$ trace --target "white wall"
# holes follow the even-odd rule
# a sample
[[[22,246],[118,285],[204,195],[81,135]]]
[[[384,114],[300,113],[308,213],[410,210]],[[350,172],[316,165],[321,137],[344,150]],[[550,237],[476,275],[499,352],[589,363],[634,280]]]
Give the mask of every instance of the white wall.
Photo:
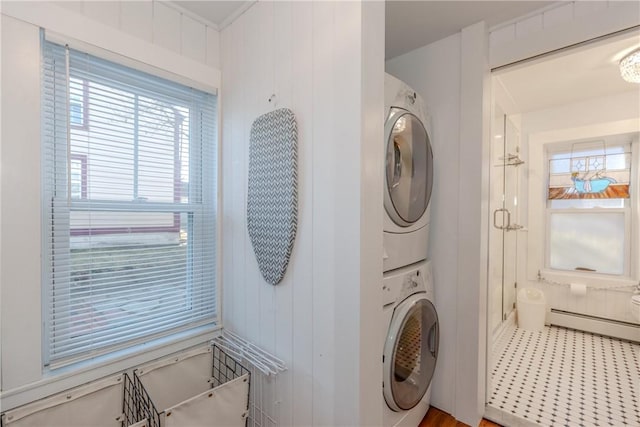
[[[41,248],[40,149],[40,26],[74,45],[156,74],[214,91],[220,85],[220,71],[214,66],[220,62],[217,32],[159,3],[149,2],[82,2],[57,4],[45,2],[2,2],[2,79],[2,127],[0,151],[1,167],[1,236],[0,281],[2,404],[4,410],[108,374],[125,369],[148,360],[205,340],[214,335],[209,331],[177,343],[164,343],[145,347],[145,351],[98,363],[99,368],[89,362],[77,369],[47,372],[42,365],[41,334],[42,328],[40,252]],[[172,26],[161,20],[161,16],[177,24]],[[170,44],[179,39],[180,45]]]
[[[276,404],[266,407],[281,425],[380,425],[382,418],[381,322],[382,234],[382,154],[384,42],[384,4],[379,2],[258,2],[222,32],[223,96],[222,160],[223,176],[223,237],[224,325],[284,359],[290,368],[267,386],[265,400]],[[278,286],[268,285],[260,275],[246,228],[246,208],[249,132],[253,120],[276,107],[293,109],[298,122],[298,182],[299,200],[297,237],[286,275]],[[275,94],[274,103],[267,102]]]
[[[451,413],[458,419],[470,425],[477,425],[482,414],[484,382],[484,340],[486,313],[486,251],[481,241],[485,226],[488,195],[482,184],[486,179],[482,159],[489,156],[482,141],[485,137],[484,120],[489,111],[483,97],[488,70],[485,60],[487,54],[487,32],[482,23],[447,38],[388,61],[386,65],[387,71],[406,82],[424,97],[431,121],[434,162],[434,187],[431,203],[431,233],[429,245],[429,258],[433,261],[435,294],[435,303],[441,327],[439,356],[432,388],[432,405]]]
[[[633,286],[637,283],[640,260],[638,252],[638,242],[637,217],[633,218],[631,224],[634,257],[631,261],[631,281],[613,277],[588,275],[572,272],[562,273],[545,271],[545,228],[546,206],[539,196],[544,195],[547,180],[545,175],[544,144],[603,138],[607,136],[640,131],[640,91],[632,91],[522,114],[521,118],[523,150],[527,163],[523,173],[524,182],[521,206],[529,233],[521,233],[520,252],[526,254],[526,258],[520,260],[524,268],[520,269],[518,282],[541,288],[552,308],[629,322],[635,322],[628,308]],[[571,295],[568,286],[543,284],[537,281],[537,271],[542,271],[546,278],[561,283],[583,283],[594,288],[627,287],[619,290],[600,291],[592,289],[584,296]],[[633,189],[638,177],[637,173],[631,176],[636,179],[631,186],[631,191],[638,191]],[[632,150],[639,150],[637,141]]]
[[[121,31],[142,40],[149,42],[185,57],[214,68],[220,68],[220,33],[215,25],[187,14],[170,3],[151,0],[128,1],[124,0],[110,1],[89,1],[57,1],[56,4],[82,16],[91,21],[98,22]],[[32,6],[40,2],[31,2]]]
[[[490,36],[490,64],[492,69],[569,46],[636,26],[640,23],[640,3],[635,1],[615,0],[606,1],[596,0],[559,1],[539,11],[492,28]]]

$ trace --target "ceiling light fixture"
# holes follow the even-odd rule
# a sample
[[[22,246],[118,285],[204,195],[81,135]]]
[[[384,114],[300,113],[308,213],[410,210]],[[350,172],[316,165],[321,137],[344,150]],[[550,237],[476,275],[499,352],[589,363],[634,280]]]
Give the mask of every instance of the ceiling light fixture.
[[[634,83],[640,83],[640,49],[636,49],[624,57],[622,59],[619,64],[620,71],[622,78],[626,81]]]

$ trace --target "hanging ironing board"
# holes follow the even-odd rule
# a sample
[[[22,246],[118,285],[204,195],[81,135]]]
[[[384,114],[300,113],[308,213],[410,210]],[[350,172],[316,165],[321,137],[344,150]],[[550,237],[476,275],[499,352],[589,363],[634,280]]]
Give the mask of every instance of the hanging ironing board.
[[[250,138],[247,214],[248,231],[261,274],[268,283],[276,286],[284,277],[294,243],[297,227],[297,127],[295,117],[291,109],[281,108],[260,116],[252,124]]]

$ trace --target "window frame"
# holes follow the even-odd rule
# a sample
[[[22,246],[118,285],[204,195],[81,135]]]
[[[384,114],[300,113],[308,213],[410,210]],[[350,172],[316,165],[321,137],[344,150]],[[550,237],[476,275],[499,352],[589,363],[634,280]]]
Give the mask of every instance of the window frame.
[[[541,216],[538,238],[529,239],[529,250],[535,253],[538,246],[538,254],[528,261],[527,274],[530,280],[535,280],[534,271],[554,280],[570,281],[577,280],[597,286],[622,286],[638,282],[636,278],[640,272],[640,247],[637,238],[640,234],[639,227],[632,226],[640,217],[640,213],[638,161],[640,157],[640,129],[622,129],[615,132],[608,131],[605,123],[602,133],[587,134],[577,138],[567,139],[551,138],[546,134],[536,145],[537,134],[531,138],[532,161],[537,158],[541,167],[537,170],[545,177],[538,190],[534,179],[530,181],[530,192],[531,214],[535,215],[536,210],[535,205],[540,204],[539,212]],[[623,134],[629,137],[626,141],[631,152],[631,169],[629,197],[621,208],[590,208],[586,209],[566,208],[552,208],[548,195],[549,160],[554,153],[570,150],[571,144],[577,142],[620,137]],[[625,214],[624,225],[627,238],[624,244],[624,270],[622,274],[611,274],[589,271],[556,269],[550,266],[550,217],[552,212],[589,213],[612,213],[617,212]],[[536,201],[536,197],[541,197],[542,201]],[[612,143],[612,146],[621,144]],[[538,227],[533,227],[532,232]]]
[[[197,218],[196,211],[201,211],[206,204],[212,205],[209,219],[214,223],[207,223],[215,229],[214,254],[215,271],[211,288],[214,293],[215,303],[214,316],[203,324],[174,328],[170,328],[170,333],[151,334],[134,341],[111,347],[97,356],[83,357],[77,360],[73,358],[60,364],[51,362],[49,346],[49,328],[45,327],[42,334],[43,340],[42,352],[45,371],[56,370],[72,365],[82,366],[86,364],[88,358],[92,363],[121,357],[124,353],[135,354],[155,343],[161,346],[173,345],[180,341],[214,331],[220,328],[221,319],[220,300],[220,228],[220,173],[219,160],[220,156],[219,131],[219,99],[215,99],[214,118],[215,122],[211,125],[215,130],[212,142],[214,166],[200,170],[203,175],[202,180],[213,179],[214,184],[210,188],[214,194],[205,194],[205,185],[202,191],[202,198],[196,207],[192,202],[180,204],[181,180],[178,173],[179,185],[174,181],[174,194],[172,203],[162,203],[156,202],[144,203],[145,207],[155,208],[159,212],[170,208],[173,212],[177,206]],[[69,193],[69,213],[74,208],[82,208],[86,205],[88,209],[95,210],[87,196],[87,179],[88,173],[87,156],[75,153],[67,153],[70,160],[81,160],[81,189],[82,197],[72,199]],[[51,280],[47,273],[47,256],[43,256],[43,288],[43,307],[44,323],[49,324],[49,315],[47,309],[51,296]],[[67,111],[67,128],[88,130],[88,84],[86,79],[83,84],[84,119],[83,126],[71,125],[71,110]],[[173,225],[168,227],[142,227],[136,232],[180,231],[180,213],[174,213]],[[114,201],[110,208],[127,208],[137,212],[150,212],[146,210],[139,210],[140,204],[134,200],[130,202]],[[204,217],[200,216],[196,224],[191,224],[190,229],[196,230],[204,228]],[[66,239],[66,243],[79,232],[70,231]],[[50,208],[46,201],[42,206],[45,213]],[[197,147],[204,142],[196,137]],[[110,233],[119,231],[117,228],[104,231]],[[67,179],[70,179],[71,170],[67,169]],[[203,128],[192,126],[199,132]],[[109,62],[121,65],[109,58]],[[96,229],[92,234],[101,234]],[[204,164],[201,156],[197,160]],[[186,263],[193,264],[193,258]],[[175,82],[183,86],[185,82]],[[43,233],[48,230],[44,226]],[[194,117],[194,123],[199,120]],[[70,162],[65,167],[70,167]],[[53,186],[59,185],[53,182]]]
[[[523,240],[523,251],[529,253],[518,280],[539,281],[540,277],[563,283],[572,283],[577,282],[601,288],[636,285],[640,276],[640,225],[640,200],[640,129],[637,119],[624,119],[616,121],[604,121],[587,125],[582,123],[573,126],[569,123],[556,129],[525,130],[526,139],[525,144],[528,155],[528,179],[526,183],[526,201],[524,222],[528,225],[527,238]],[[549,269],[546,261],[547,247],[547,220],[546,216],[548,189],[547,177],[549,171],[546,153],[547,148],[568,141],[582,141],[606,138],[610,136],[624,134],[634,135],[631,139],[631,206],[632,212],[630,217],[631,225],[629,275],[625,277],[588,272],[557,270]]]
[[[637,134],[625,143],[613,143],[609,146],[628,145],[631,155],[630,198],[623,199],[623,206],[616,208],[604,208],[600,207],[588,208],[554,208],[548,195],[551,156],[557,153],[568,152],[572,144],[593,141],[593,138],[568,141],[550,141],[543,144],[542,151],[542,157],[544,164],[543,170],[545,178],[544,183],[543,219],[543,254],[542,266],[546,274],[569,277],[577,277],[604,284],[621,281],[631,281],[639,268],[636,261],[638,248],[633,243],[633,236],[638,232],[632,228],[633,218],[638,218],[638,171],[638,139]],[[622,274],[614,274],[583,270],[565,270],[551,267],[551,217],[553,213],[591,214],[604,213],[622,213],[624,217],[625,236],[623,270]],[[621,135],[606,135],[597,137],[601,141]]]

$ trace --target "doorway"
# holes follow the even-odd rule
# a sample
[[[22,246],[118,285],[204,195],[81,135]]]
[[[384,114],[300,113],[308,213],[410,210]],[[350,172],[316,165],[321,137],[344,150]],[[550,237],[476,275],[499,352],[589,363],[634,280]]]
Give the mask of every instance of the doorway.
[[[636,29],[492,72],[493,102],[490,177],[489,274],[488,392],[485,416],[504,425],[640,425],[640,415],[632,410],[637,404],[640,362],[634,355],[640,351],[640,322],[629,305],[640,278],[639,193],[640,85],[623,81],[617,66],[621,56],[640,47],[640,31]],[[535,288],[545,296],[547,311],[541,331],[518,328],[517,291],[523,288]],[[606,181],[617,189],[606,192],[597,186]],[[601,391],[619,387],[621,392],[616,396]]]

